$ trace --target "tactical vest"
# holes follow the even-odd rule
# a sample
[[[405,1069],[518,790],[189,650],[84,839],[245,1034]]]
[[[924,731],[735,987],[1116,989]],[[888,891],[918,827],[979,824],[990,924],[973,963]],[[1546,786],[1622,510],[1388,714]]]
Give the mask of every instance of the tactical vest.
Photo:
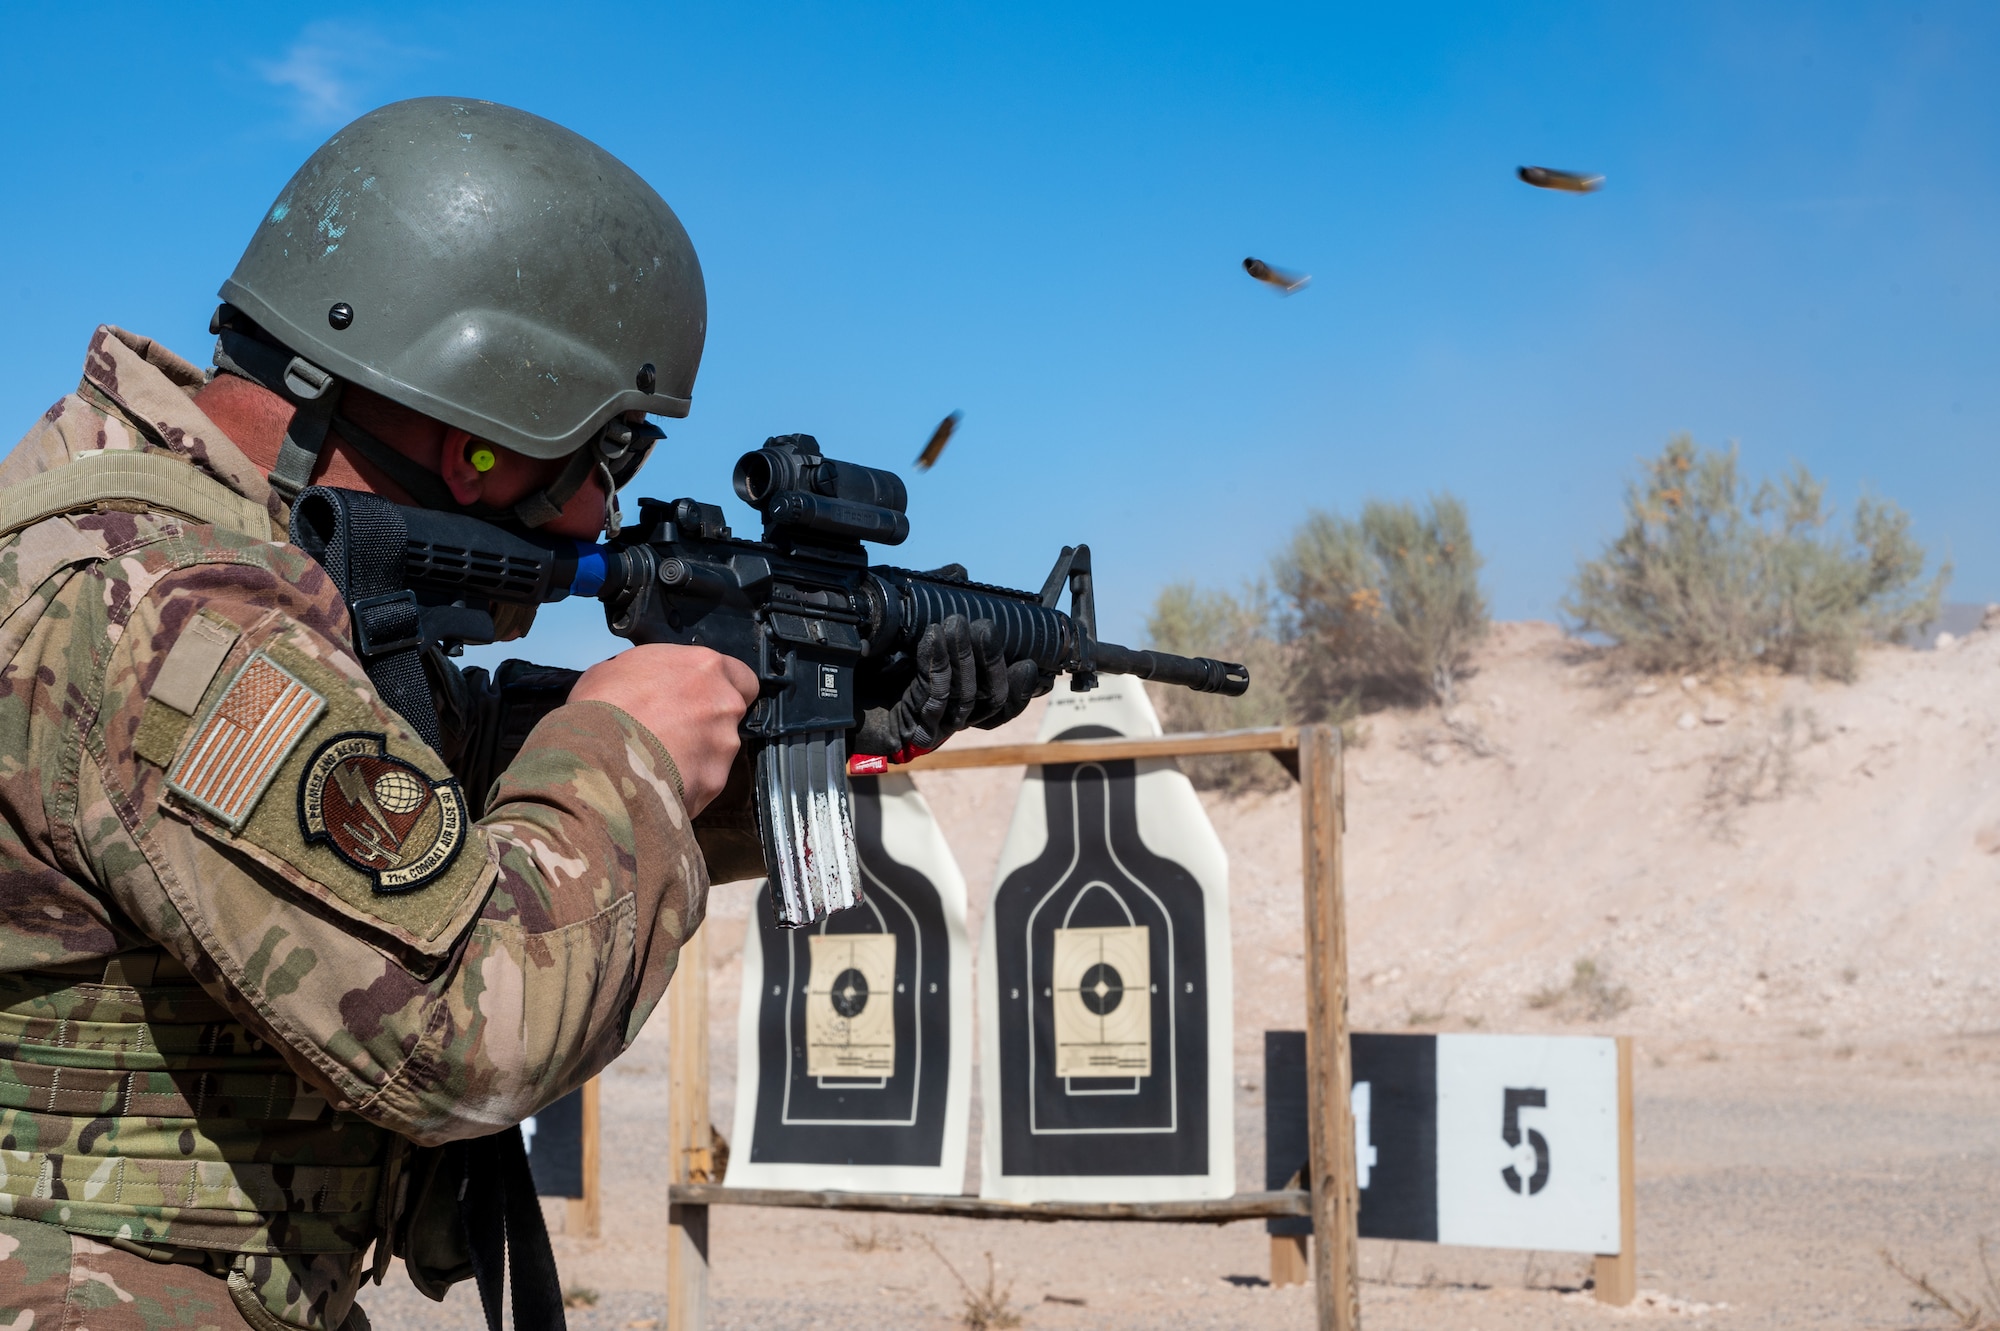
[[[353,1114],[335,1112],[274,1051],[240,1024],[163,952],[124,954],[92,973],[35,972],[0,975],[0,1188],[13,1215],[57,1225],[67,1231],[144,1246],[185,1247],[232,1253],[340,1253],[361,1251],[378,1231],[381,1182],[393,1136]]]
[[[218,1253],[357,1254],[387,1225],[385,1173],[403,1154],[401,1140],[352,1113],[338,1112],[292,1072],[279,1053],[236,1021],[164,951],[148,950],[58,969],[0,974],[0,1210],[159,1256],[189,1249]],[[168,455],[115,452],[92,454],[30,478],[0,497],[0,551],[22,549],[17,533],[37,523],[109,501],[135,501],[265,541],[272,535],[265,510]],[[0,604],[0,625],[55,579],[105,556],[78,540],[37,543],[43,567],[20,569],[13,604]],[[17,630],[0,633],[0,658],[22,641]]]

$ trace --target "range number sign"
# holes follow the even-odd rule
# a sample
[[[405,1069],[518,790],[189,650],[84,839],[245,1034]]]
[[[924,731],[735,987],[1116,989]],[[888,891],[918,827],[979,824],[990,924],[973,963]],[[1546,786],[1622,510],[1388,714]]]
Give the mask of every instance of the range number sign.
[[[1353,1034],[1353,1106],[1361,1236],[1463,1245],[1615,1255],[1620,1247],[1619,1075],[1616,1040],[1608,1038],[1457,1034],[1433,1035]],[[1304,1040],[1301,1032],[1268,1032],[1266,1044],[1267,1186],[1281,1187],[1304,1162],[1306,1151]],[[1273,1221],[1273,1232],[1293,1232],[1297,1222]]]

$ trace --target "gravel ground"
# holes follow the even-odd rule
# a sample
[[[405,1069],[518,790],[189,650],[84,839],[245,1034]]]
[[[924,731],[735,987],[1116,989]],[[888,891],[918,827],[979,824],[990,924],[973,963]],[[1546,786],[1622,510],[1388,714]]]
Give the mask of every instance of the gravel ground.
[[[1551,625],[1496,625],[1455,713],[1383,713],[1349,757],[1347,872],[1355,1028],[1628,1033],[1636,1037],[1640,1307],[1613,1312],[1583,1291],[1587,1258],[1363,1243],[1364,1321],[1370,1328],[1567,1328],[1653,1318],[1730,1328],[1947,1328],[1955,1323],[1884,1266],[1883,1248],[1957,1292],[1977,1290],[1980,1236],[2000,1242],[2000,819],[2000,633],[1976,633],[1946,652],[1868,652],[1860,682],[1843,687],[1768,676],[1673,680],[1608,678]],[[961,1290],[926,1238],[977,1286],[989,1250],[1025,1328],[1310,1327],[1308,1291],[1265,1287],[1269,1248],[1261,1227],[930,1222],[717,1207],[712,1223],[714,1328],[961,1326]],[[1261,1180],[1261,1031],[1303,1025],[1296,797],[1288,789],[1207,803],[1230,855],[1239,1182]],[[664,1268],[665,1027],[658,1021],[605,1076],[606,1233],[556,1238],[565,1279],[601,1294],[571,1325],[639,1331],[660,1323]],[[975,938],[1020,777],[1017,769],[928,774],[919,779],[965,871]],[[712,1120],[731,1123],[741,945],[749,890],[718,887],[710,909]],[[440,1309],[393,1275],[365,1300],[379,1328],[479,1327],[476,1298],[464,1289]],[[986,742],[1032,738],[1037,708]],[[967,1188],[977,1188],[977,1096]],[[1594,988],[1572,983],[1582,959],[1593,961]]]
[[[1363,1242],[1364,1323],[1371,1328],[1569,1328],[1668,1318],[1722,1328],[1911,1328],[1953,1325],[1881,1262],[1884,1247],[1958,1291],[1975,1289],[1978,1236],[2000,1237],[2000,1037],[1861,1051],[1847,1059],[1786,1044],[1641,1048],[1637,1087],[1641,1307],[1614,1312],[1583,1291],[1589,1261],[1569,1256]],[[1257,1224],[1210,1227],[972,1222],[716,1208],[712,1232],[714,1331],[851,1327],[934,1329],[961,1326],[962,1293],[928,1240],[976,1287],[985,1286],[984,1252],[998,1261],[998,1281],[1027,1328],[1312,1327],[1308,1290],[1268,1288],[1268,1241]],[[660,1325],[665,1248],[658,1164],[640,1142],[663,1111],[650,1073],[613,1077],[605,1101],[610,1159],[634,1165],[611,1171],[606,1215],[632,1219],[632,1232],[556,1240],[567,1278],[602,1291],[596,1306],[571,1313],[578,1331]],[[464,1288],[442,1307],[421,1300],[395,1274],[366,1300],[377,1328],[479,1327],[477,1303]]]

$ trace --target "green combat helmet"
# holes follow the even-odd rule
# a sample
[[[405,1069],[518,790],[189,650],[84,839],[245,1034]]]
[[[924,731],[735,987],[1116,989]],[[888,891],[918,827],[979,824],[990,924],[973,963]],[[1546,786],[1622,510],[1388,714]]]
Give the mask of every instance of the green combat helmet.
[[[323,144],[284,186],[219,295],[217,365],[286,395],[298,409],[270,480],[288,502],[308,481],[329,424],[428,507],[459,509],[441,482],[339,415],[340,388],[349,382],[528,457],[574,459],[554,484],[509,511],[477,514],[536,526],[553,518],[595,468],[603,467],[610,492],[633,474],[660,432],[638,413],[685,417],[705,338],[706,300],[700,265],[684,228],[663,199],[620,160],[569,130],[520,110],[474,99],[422,98],[391,104],[360,117]]]

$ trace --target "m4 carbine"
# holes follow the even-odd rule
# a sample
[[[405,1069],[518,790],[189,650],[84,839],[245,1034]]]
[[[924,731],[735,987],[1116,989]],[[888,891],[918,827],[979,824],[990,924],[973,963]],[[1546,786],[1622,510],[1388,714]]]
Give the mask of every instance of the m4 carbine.
[[[535,540],[469,516],[397,506],[370,495],[316,486],[303,491],[293,509],[292,540],[322,561],[343,532],[366,531],[370,550],[392,550],[401,524],[402,588],[350,603],[362,659],[421,642],[449,646],[493,641],[496,604],[532,605],[585,595],[603,600],[611,632],[635,643],[698,644],[737,658],[756,672],[762,690],[742,726],[754,770],[754,800],[778,921],[787,926],[807,925],[862,900],[849,813],[847,737],[868,698],[892,697],[915,675],[914,646],[927,628],[953,615],[993,622],[996,646],[1010,663],[1033,659],[1046,681],[1068,672],[1073,691],[1091,690],[1102,672],[1126,674],[1205,692],[1241,695],[1250,682],[1243,665],[1130,649],[1096,639],[1089,547],[1065,547],[1039,594],[976,583],[957,565],[925,573],[869,564],[863,542],[897,545],[909,535],[904,483],[892,473],[825,458],[811,435],[776,436],[737,463],[734,489],[765,521],[760,542],[733,537],[718,506],[690,500],[640,500],[638,521],[602,544]],[[371,642],[369,622],[398,623],[395,642]],[[858,757],[852,771],[882,770],[882,764]],[[1071,594],[1068,613],[1057,608],[1065,585]]]

